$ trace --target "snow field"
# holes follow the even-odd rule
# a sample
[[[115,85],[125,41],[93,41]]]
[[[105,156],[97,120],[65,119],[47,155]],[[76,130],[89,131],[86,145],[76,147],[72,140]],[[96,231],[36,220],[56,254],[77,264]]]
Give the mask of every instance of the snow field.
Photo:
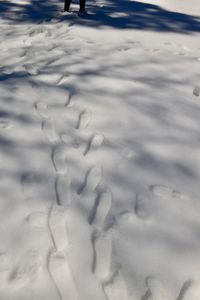
[[[76,24],[76,17],[71,21],[55,19],[36,24],[16,24],[12,27],[4,21],[1,30],[0,80],[1,109],[0,115],[1,173],[0,189],[1,193],[0,212],[0,300],[66,299],[99,300],[160,299],[192,300],[199,297],[199,188],[199,145],[199,91],[200,79],[199,75],[200,49],[198,35],[150,32],[136,30],[86,27]],[[172,10],[179,11],[174,1]]]

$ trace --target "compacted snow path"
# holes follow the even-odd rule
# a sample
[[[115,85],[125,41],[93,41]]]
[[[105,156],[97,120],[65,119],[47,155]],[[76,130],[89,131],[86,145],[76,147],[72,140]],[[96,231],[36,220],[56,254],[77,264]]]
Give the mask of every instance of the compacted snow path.
[[[0,277],[0,300],[34,300],[38,299],[59,300],[127,300],[131,299],[146,300],[191,300],[200,298],[200,277],[199,248],[200,220],[199,216],[200,148],[200,49],[197,13],[190,10],[194,31],[176,16],[178,25],[172,30],[171,24],[163,30],[163,19],[151,20],[150,28],[134,28],[134,20],[120,25],[128,12],[110,11],[106,2],[96,3],[97,14],[89,12],[88,19],[78,19],[75,14],[70,15],[54,12],[53,17],[22,21],[20,11],[29,3],[22,1],[7,12],[4,2],[5,15],[0,22],[0,98],[1,102],[0,119]],[[149,15],[162,9],[157,5],[144,7]],[[174,3],[170,10],[179,13],[187,13],[183,4],[180,9]],[[108,13],[101,25],[96,21],[101,11]],[[163,10],[170,9],[169,4],[166,0],[162,7]],[[158,5],[161,1],[143,1]],[[139,23],[139,12],[135,24]]]

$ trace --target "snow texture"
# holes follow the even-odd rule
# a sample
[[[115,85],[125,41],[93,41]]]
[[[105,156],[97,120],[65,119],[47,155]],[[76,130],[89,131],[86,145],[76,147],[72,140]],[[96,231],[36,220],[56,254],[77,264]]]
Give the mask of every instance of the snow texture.
[[[81,18],[77,16],[78,3],[72,3],[72,13],[63,12],[63,2],[54,0],[1,0],[0,7],[0,163],[0,300],[158,300],[195,300],[200,298],[200,261],[199,257],[200,241],[199,195],[200,169],[200,6],[199,0],[109,0],[87,1],[88,14]]]

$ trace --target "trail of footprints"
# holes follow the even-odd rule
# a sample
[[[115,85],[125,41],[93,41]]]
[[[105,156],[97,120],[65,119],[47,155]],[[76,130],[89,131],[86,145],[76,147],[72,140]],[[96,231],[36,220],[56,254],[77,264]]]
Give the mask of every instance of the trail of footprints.
[[[70,190],[71,181],[65,161],[67,153],[65,145],[61,142],[55,126],[55,122],[54,118],[50,116],[47,105],[41,102],[36,102],[35,108],[42,120],[42,128],[43,132],[53,149],[52,154],[52,160],[56,174],[55,184],[56,198],[56,203],[51,206],[48,217],[48,227],[53,245],[53,249],[49,253],[47,264],[50,277],[52,280],[60,300],[69,299],[78,299],[77,289],[71,273],[71,269],[68,263],[67,257],[67,252],[68,240],[66,227],[67,209],[69,207],[71,200],[71,188]]]
[[[41,118],[42,129],[47,139],[52,146],[52,161],[56,175],[55,183],[56,199],[56,203],[51,206],[48,216],[38,212],[30,215],[27,219],[31,226],[42,227],[48,226],[53,246],[49,253],[47,261],[49,274],[55,287],[58,296],[60,300],[71,299],[82,299],[79,295],[75,279],[67,257],[67,251],[69,244],[66,223],[68,211],[72,202],[71,179],[67,165],[68,148],[66,143],[61,139],[56,131],[55,122],[48,109],[47,105],[41,102],[36,102],[35,108]],[[120,268],[113,270],[112,265],[113,237],[112,229],[106,229],[106,220],[112,207],[112,193],[108,188],[102,191],[98,195],[97,191],[103,175],[101,166],[96,165],[86,172],[85,179],[77,193],[83,200],[92,196],[94,200],[96,194],[97,196],[88,217],[88,221],[93,230],[91,239],[93,250],[93,260],[90,268],[102,288],[106,300],[128,300],[129,298],[125,281]],[[158,300],[167,299],[166,292],[162,284],[156,278],[149,276],[146,280],[146,291],[140,300]],[[181,199],[184,197],[180,192],[163,185],[156,184],[150,186],[149,189],[154,196],[161,198]],[[102,145],[105,137],[101,134],[95,134],[90,139],[83,153],[83,158]],[[80,113],[76,127],[79,131],[88,127],[91,117],[91,113],[85,110]],[[184,300],[192,286],[190,281],[186,281],[181,288],[176,300]],[[137,207],[135,214],[141,217],[142,212],[138,213],[138,208],[141,204],[137,202]],[[140,197],[136,200],[140,202]]]
[[[50,251],[48,259],[48,270],[56,289],[60,300],[71,299],[80,299],[76,285],[76,282],[72,275],[72,271],[67,258],[67,250],[69,244],[66,225],[67,212],[72,201],[71,184],[71,180],[67,166],[67,162],[68,150],[65,143],[59,136],[55,128],[55,121],[49,112],[47,105],[41,102],[36,102],[35,107],[42,120],[42,129],[47,139],[52,146],[52,161],[56,174],[55,186],[56,196],[56,203],[50,208],[48,219],[48,226],[54,248]],[[89,224],[93,227],[93,233],[91,238],[93,249],[93,261],[91,267],[92,272],[102,287],[106,300],[129,300],[126,284],[120,268],[113,271],[111,266],[112,260],[112,229],[106,229],[106,220],[109,214],[112,204],[112,192],[108,189],[99,193],[97,197],[88,219]],[[102,178],[102,167],[97,165],[89,169],[85,176],[84,183],[77,192],[83,199],[91,196],[95,197],[97,190]],[[146,280],[146,291],[140,300],[149,300],[147,299],[158,300],[167,299],[163,285],[155,278],[149,276]],[[165,198],[181,199],[184,196],[179,192],[163,185],[156,184],[150,186],[149,189],[156,197]],[[104,141],[104,136],[98,133],[92,136],[87,145],[83,153],[83,157],[87,156],[91,151],[100,147]],[[76,125],[75,126],[77,130],[82,130],[88,127],[91,119],[91,112],[87,110],[83,110],[80,114]],[[176,300],[183,300],[190,285],[187,280],[183,285]],[[36,222],[35,218],[40,221],[39,224],[44,227],[42,215],[31,215],[28,220],[34,225]],[[138,209],[134,212],[138,215]]]
[[[48,226],[54,248],[50,251],[48,259],[48,268],[50,276],[54,283],[58,295],[61,300],[68,299],[78,299],[78,291],[76,291],[76,285],[71,272],[71,269],[67,261],[67,253],[68,241],[66,224],[67,210],[70,209],[70,204],[72,200],[71,187],[71,180],[66,163],[68,152],[66,145],[56,132],[55,121],[48,111],[48,106],[42,102],[36,102],[35,108],[41,118],[42,128],[44,134],[49,142],[52,146],[52,161],[56,174],[55,186],[56,196],[56,204],[53,204],[49,212],[48,221]],[[112,230],[105,230],[105,222],[111,208],[112,202],[112,195],[109,188],[99,194],[90,213],[88,221],[93,228],[93,234],[91,238],[94,254],[91,269],[95,276],[102,286],[105,294],[105,299],[113,300],[118,298],[113,296],[119,282],[123,281],[118,273],[114,277],[111,270],[112,252]],[[102,170],[101,166],[96,165],[86,172],[84,183],[77,192],[84,199],[93,195],[95,196],[96,190],[102,178]],[[89,141],[83,153],[83,157],[99,148],[104,143],[104,136],[99,133],[93,135]],[[89,125],[91,118],[91,112],[86,109],[80,112],[76,127],[77,130],[83,130]],[[42,215],[32,215],[28,219],[34,224],[38,216],[43,226]],[[64,273],[67,278],[62,278]],[[123,289],[126,288],[124,283]]]
[[[47,259],[47,265],[50,277],[54,285],[60,300],[71,299],[80,300],[76,283],[68,258],[67,250],[69,245],[66,223],[69,208],[72,202],[71,179],[66,162],[68,151],[66,145],[60,138],[55,126],[55,122],[49,111],[48,106],[41,102],[36,102],[35,108],[41,118],[42,128],[44,134],[52,147],[52,162],[55,169],[56,176],[55,180],[56,202],[51,207],[48,214],[41,212],[36,212],[29,215],[26,220],[29,226],[36,228],[48,228],[52,242],[52,248],[49,252]],[[112,192],[107,188],[98,194],[88,217],[88,221],[93,230],[91,239],[93,250],[93,260],[90,267],[96,279],[100,284],[104,293],[106,300],[128,300],[129,298],[125,281],[121,269],[112,270],[113,235],[112,230],[106,228],[106,220],[109,215],[112,204]],[[18,288],[25,285],[37,278],[37,273],[41,270],[42,263],[36,259],[36,255],[32,255],[28,254],[25,262],[13,267],[8,265],[6,258],[7,254],[2,252],[0,255],[0,275],[2,280],[8,281],[7,283],[14,288]],[[97,165],[89,169],[85,176],[85,181],[77,193],[84,199],[92,195],[94,200],[97,193],[97,189],[102,179],[102,167]],[[149,275],[146,279],[146,290],[143,296],[138,300],[160,300],[169,299],[163,284],[157,279]],[[153,195],[162,199],[170,199],[179,200],[186,199],[184,195],[178,191],[167,186],[159,184],[155,184],[148,187]],[[198,285],[189,280],[185,280],[175,300],[179,300],[196,299],[199,294]],[[31,199],[34,194],[34,179],[31,174],[26,174],[22,179],[22,184],[26,198]],[[102,145],[104,141],[104,136],[100,134],[95,134],[89,142],[86,149],[83,153],[83,157]],[[77,129],[84,129],[89,125],[91,114],[80,112]],[[143,218],[143,212],[139,210],[140,203],[137,203],[136,215]],[[4,279],[2,274],[6,274]]]

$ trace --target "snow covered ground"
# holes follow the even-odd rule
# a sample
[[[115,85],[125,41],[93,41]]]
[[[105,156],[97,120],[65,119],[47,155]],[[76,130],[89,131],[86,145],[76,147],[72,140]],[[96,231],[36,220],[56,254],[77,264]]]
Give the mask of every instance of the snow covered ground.
[[[152,4],[159,6],[165,9],[170,11],[188,14],[199,16],[200,14],[200,2],[197,0],[190,0],[189,2],[185,0],[162,0],[142,0],[144,1],[138,0],[134,0],[137,2],[141,2],[145,3]]]
[[[0,191],[0,300],[165,300],[195,300],[200,298],[200,197],[200,117],[200,0],[161,0],[131,1],[98,0],[88,3],[89,16],[80,19],[74,13],[70,15],[62,12],[63,3],[58,1],[32,0],[1,0],[0,27]],[[77,10],[77,3],[73,3],[72,8]]]

